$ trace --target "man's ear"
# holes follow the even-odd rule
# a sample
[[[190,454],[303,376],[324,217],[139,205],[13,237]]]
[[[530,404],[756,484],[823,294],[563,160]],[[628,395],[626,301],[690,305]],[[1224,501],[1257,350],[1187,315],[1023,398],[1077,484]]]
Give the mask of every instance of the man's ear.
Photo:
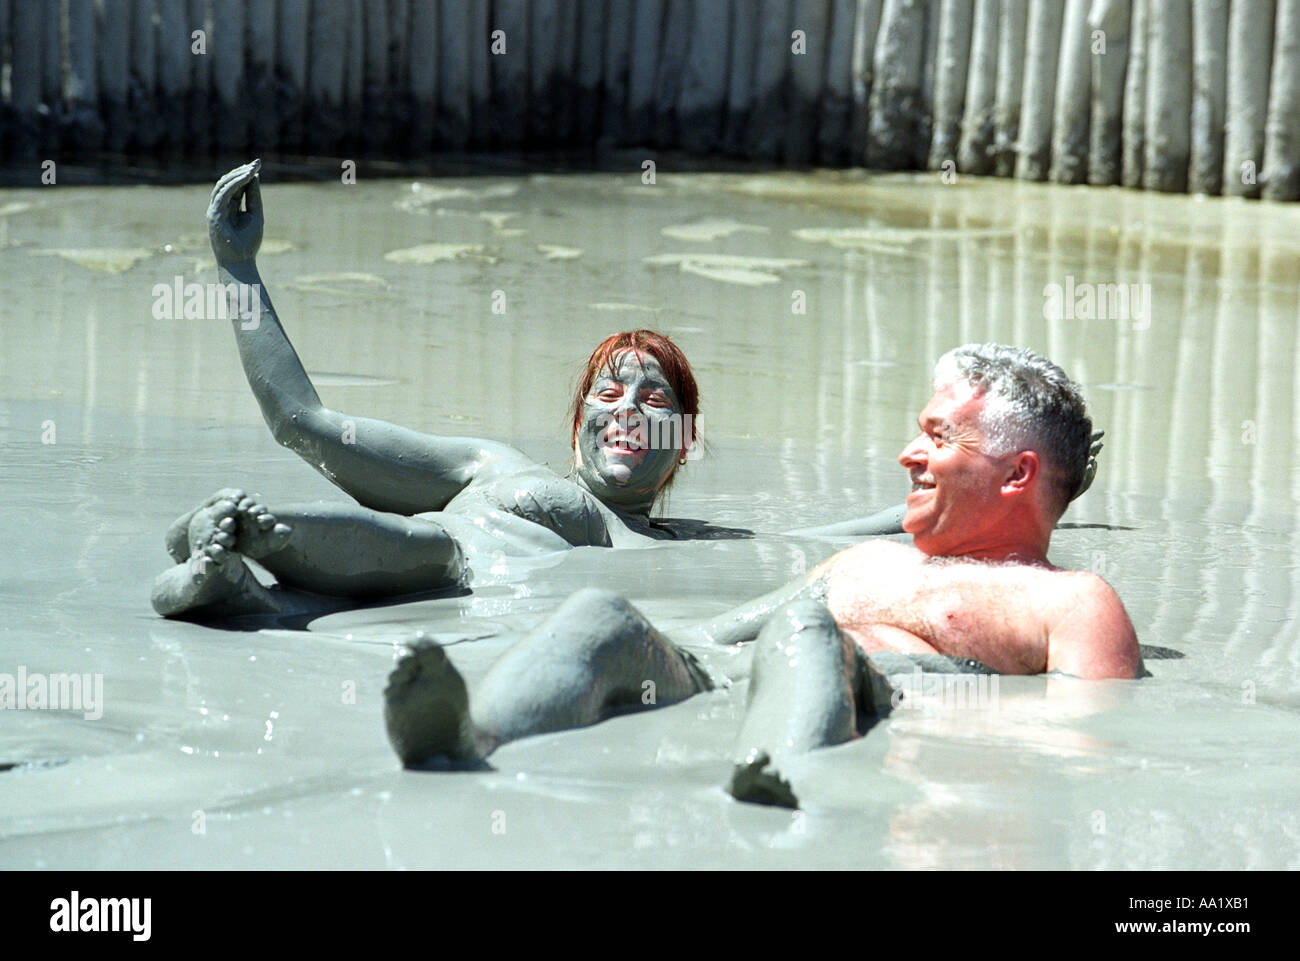
[[[1021,493],[1029,489],[1040,475],[1041,471],[1041,462],[1037,453],[1031,450],[1024,450],[1015,454],[1010,461],[1001,488],[1003,494],[1010,494]]]

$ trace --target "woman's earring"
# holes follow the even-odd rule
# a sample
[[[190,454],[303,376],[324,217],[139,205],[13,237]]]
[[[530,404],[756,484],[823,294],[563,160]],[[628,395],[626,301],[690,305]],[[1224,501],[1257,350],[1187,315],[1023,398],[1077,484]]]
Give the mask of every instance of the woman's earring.
[[[678,466],[684,466],[687,462],[687,457],[683,457],[678,460]]]

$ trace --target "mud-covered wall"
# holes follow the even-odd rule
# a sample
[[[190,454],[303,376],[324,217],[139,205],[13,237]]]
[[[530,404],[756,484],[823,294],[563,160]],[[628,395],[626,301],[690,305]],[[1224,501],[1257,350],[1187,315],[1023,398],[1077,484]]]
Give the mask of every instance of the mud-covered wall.
[[[235,153],[418,156],[441,150],[641,146],[737,156],[766,162],[961,172],[1292,200],[1300,197],[1300,0],[0,0],[0,157],[8,161],[105,154],[170,157]]]

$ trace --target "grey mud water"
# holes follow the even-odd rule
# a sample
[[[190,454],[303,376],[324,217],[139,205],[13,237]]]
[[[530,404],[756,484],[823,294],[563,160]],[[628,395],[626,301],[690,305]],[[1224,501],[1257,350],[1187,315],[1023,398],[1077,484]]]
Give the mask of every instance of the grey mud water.
[[[667,638],[799,576],[850,540],[784,536],[654,542],[644,551],[578,547],[542,557],[483,558],[472,593],[352,609],[316,618],[307,631],[221,629],[152,615],[142,594],[171,519],[224,484],[292,501],[348,500],[274,441],[245,382],[229,325],[151,318],[154,285],[216,279],[207,236],[191,228],[213,185],[139,189],[62,186],[8,190],[0,198],[0,275],[19,279],[0,303],[0,471],[7,510],[0,512],[0,607],[8,668],[104,675],[103,718],[53,711],[0,711],[0,867],[22,868],[435,868],[439,867],[1204,869],[1300,868],[1300,774],[1293,760],[1300,715],[1300,491],[1296,356],[1300,258],[1291,209],[1269,205],[969,178],[821,173],[709,174],[667,171],[649,188],[632,172],[499,174],[279,184],[265,189],[270,217],[258,264],[313,383],[331,407],[438,432],[501,438],[561,474],[572,455],[568,412],[575,363],[611,331],[650,326],[671,336],[695,362],[710,449],[678,478],[667,513],[760,532],[812,527],[902,500],[907,481],[893,458],[914,432],[935,356],[954,343],[1021,343],[1049,355],[1080,381],[1108,443],[1097,479],[1051,540],[1055,565],[1101,572],[1119,591],[1143,641],[1185,655],[1147,663],[1155,678],[1143,685],[999,675],[997,703],[954,704],[924,690],[858,740],[808,755],[798,772],[802,813],[735,803],[722,789],[748,699],[750,655],[690,646],[701,662],[734,682],[676,703],[567,732],[505,742],[473,776],[411,776],[398,766],[382,726],[383,680],[410,643],[439,643],[472,693],[502,655],[588,583],[627,597]],[[1150,284],[1151,322],[1046,317],[1044,287],[1076,282]],[[677,264],[722,255],[776,279],[712,277]],[[461,251],[433,261],[384,256],[436,243]],[[483,372],[535,389],[496,391]],[[510,296],[506,313],[490,309],[495,289]]]

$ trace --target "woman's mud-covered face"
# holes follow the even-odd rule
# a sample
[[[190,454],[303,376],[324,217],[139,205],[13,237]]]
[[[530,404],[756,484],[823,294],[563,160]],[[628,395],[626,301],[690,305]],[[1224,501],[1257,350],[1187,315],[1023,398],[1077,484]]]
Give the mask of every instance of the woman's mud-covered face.
[[[632,510],[648,511],[658,490],[667,482],[681,457],[688,428],[677,398],[655,357],[628,350],[616,355],[612,372],[607,368],[598,372],[585,399],[581,423],[574,443],[578,474],[587,488],[608,504]]]

